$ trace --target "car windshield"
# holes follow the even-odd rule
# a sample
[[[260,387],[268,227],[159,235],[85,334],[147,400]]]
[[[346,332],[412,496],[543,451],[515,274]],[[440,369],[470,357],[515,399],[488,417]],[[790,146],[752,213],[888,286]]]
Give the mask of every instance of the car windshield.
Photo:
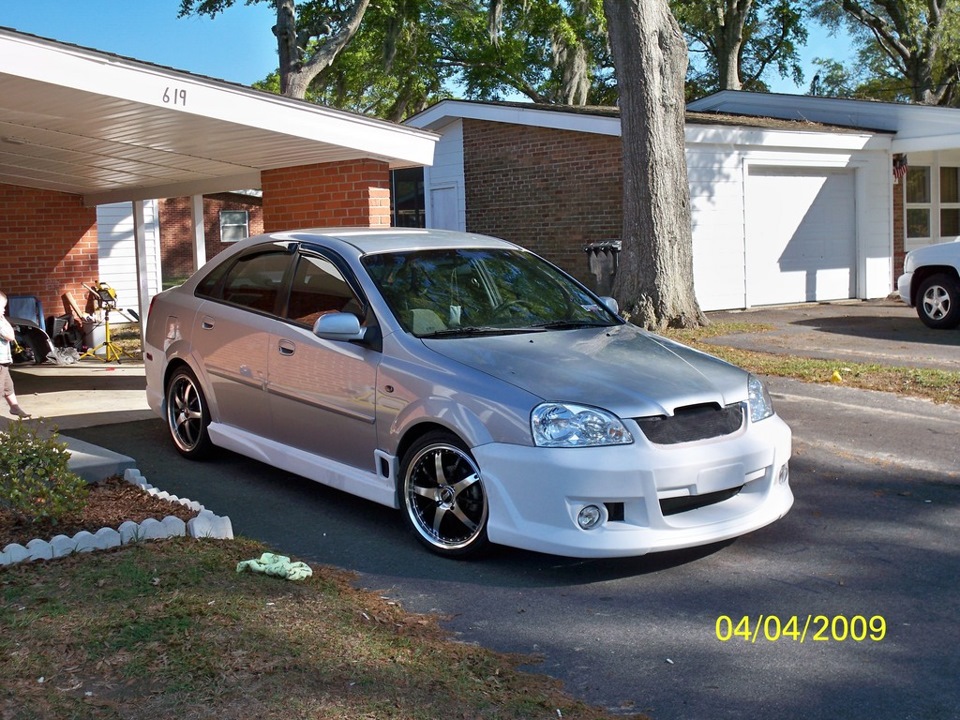
[[[459,248],[384,253],[369,255],[362,260],[369,274],[404,329],[418,337],[450,337],[491,333],[536,332],[548,329],[569,329],[593,326],[610,326],[623,322],[581,286],[548,263],[531,253],[508,249],[465,249]]]

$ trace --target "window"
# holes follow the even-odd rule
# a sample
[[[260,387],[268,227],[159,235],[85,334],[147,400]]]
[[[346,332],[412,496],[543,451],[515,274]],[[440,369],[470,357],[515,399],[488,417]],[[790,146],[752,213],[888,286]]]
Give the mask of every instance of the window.
[[[320,316],[333,312],[352,312],[363,321],[363,310],[353,291],[336,266],[326,257],[311,255],[303,255],[299,260],[292,286],[287,310],[285,317],[295,322],[311,328]]]
[[[942,239],[960,237],[960,168],[954,167],[940,167],[940,228],[939,235]]]
[[[909,251],[929,244],[954,240],[960,237],[960,166],[940,165],[936,161],[931,165],[911,166],[905,180],[905,206],[906,236],[905,249]]]
[[[243,239],[249,236],[249,223],[248,212],[244,210],[233,210],[227,211],[225,210],[220,212],[220,234],[221,242],[235,242]]]
[[[230,268],[223,281],[221,297],[226,302],[259,311],[271,313],[275,311],[279,291],[282,285],[284,275],[292,257],[287,252],[268,252],[244,256]]]
[[[391,172],[391,199],[392,223],[394,227],[426,227],[425,210],[424,171],[422,167],[396,170]]]
[[[907,238],[930,238],[932,234],[931,229],[931,168],[927,166],[911,167],[906,177],[906,214]]]

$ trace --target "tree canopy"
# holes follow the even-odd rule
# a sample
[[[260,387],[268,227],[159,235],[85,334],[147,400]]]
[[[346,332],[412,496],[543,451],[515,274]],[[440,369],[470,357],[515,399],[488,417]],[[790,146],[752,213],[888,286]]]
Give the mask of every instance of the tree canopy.
[[[354,0],[348,3],[335,0],[310,0],[297,6],[295,0],[246,0],[246,5],[261,2],[274,4],[277,14],[277,22],[272,29],[278,44],[278,88],[281,94],[296,98],[304,98],[311,83],[321,71],[332,64],[338,55],[350,42],[358,30],[371,0]],[[235,4],[237,0],[181,0],[179,17],[196,14],[213,17]]]
[[[803,20],[803,11],[799,0],[671,0],[672,9],[688,41],[693,58],[687,78],[687,97],[697,97],[722,89],[765,91],[768,87],[764,79],[773,69],[781,77],[787,77],[800,84],[804,78],[799,62],[798,48],[806,42],[807,30]]]
[[[852,90],[854,95],[877,99],[937,105],[953,105],[957,103],[960,78],[960,0],[816,0],[813,4],[814,16],[829,27],[845,27],[853,36],[857,45],[857,69],[846,71],[828,63],[825,67],[845,75],[846,80],[835,87]],[[835,72],[830,76],[836,80],[840,76]]]

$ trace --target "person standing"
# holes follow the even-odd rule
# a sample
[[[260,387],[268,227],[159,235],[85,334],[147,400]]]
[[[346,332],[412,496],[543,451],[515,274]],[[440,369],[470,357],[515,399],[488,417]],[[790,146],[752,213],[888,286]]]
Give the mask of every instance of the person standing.
[[[12,355],[11,344],[15,339],[15,334],[13,328],[5,316],[7,301],[6,295],[0,291],[0,388],[2,388],[3,395],[9,405],[11,414],[20,418],[30,418],[30,414],[26,412],[19,406],[9,368],[12,363]]]

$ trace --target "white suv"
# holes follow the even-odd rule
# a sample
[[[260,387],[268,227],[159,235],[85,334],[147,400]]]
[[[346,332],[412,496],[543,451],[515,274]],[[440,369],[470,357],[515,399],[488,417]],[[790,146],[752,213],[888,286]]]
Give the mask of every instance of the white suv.
[[[916,307],[920,320],[929,327],[939,329],[957,327],[960,323],[960,242],[954,241],[920,248],[907,253],[904,263],[904,274],[898,278],[898,290],[901,297],[909,306]]]

